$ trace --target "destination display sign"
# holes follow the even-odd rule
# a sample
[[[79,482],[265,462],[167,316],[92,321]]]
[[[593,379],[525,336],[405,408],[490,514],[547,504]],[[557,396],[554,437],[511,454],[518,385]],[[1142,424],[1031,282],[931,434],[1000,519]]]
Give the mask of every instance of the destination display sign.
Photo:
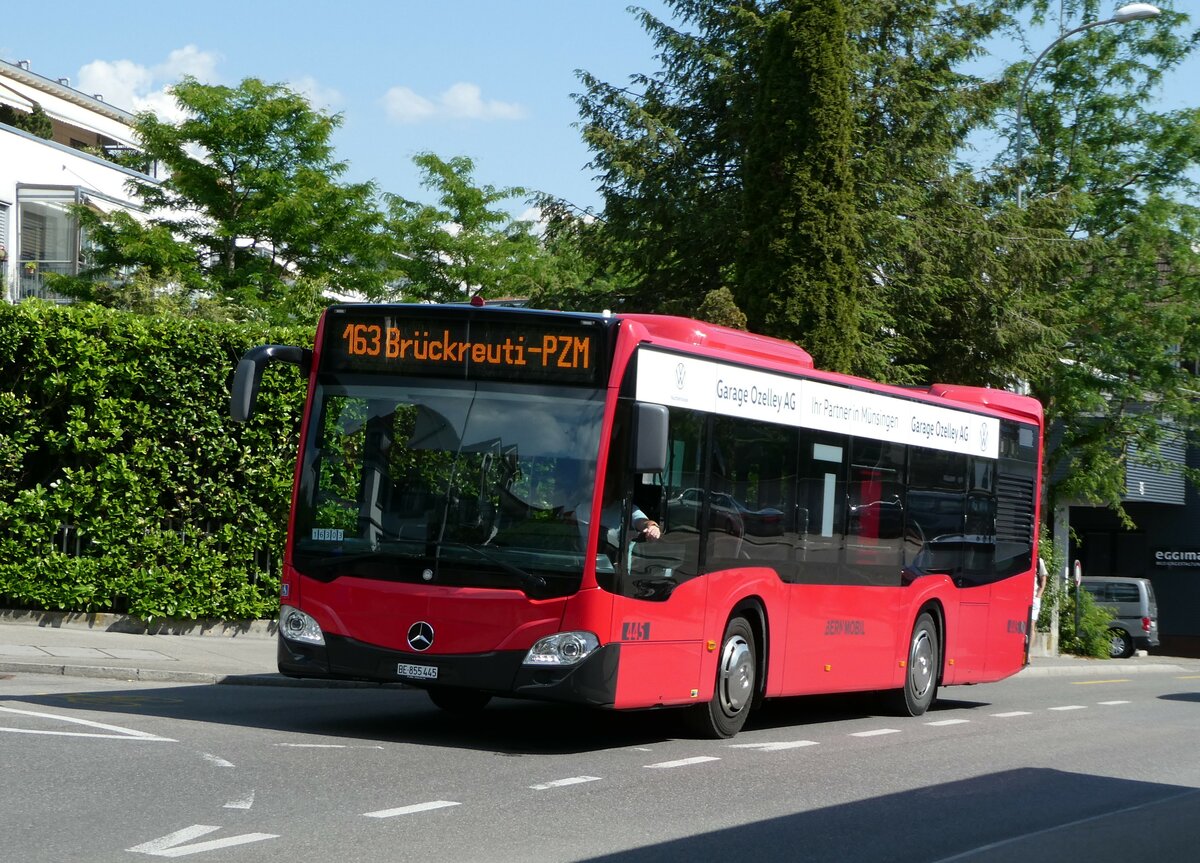
[[[642,348],[638,355],[636,399],[779,424],[907,444],[995,459],[999,456],[999,419],[956,409],[804,379]]]
[[[350,315],[330,315],[327,320],[321,361],[323,370],[337,372],[360,372],[549,383],[598,384],[604,359],[605,328],[570,319],[540,320],[482,320],[475,318],[405,318],[393,316],[366,317]]]

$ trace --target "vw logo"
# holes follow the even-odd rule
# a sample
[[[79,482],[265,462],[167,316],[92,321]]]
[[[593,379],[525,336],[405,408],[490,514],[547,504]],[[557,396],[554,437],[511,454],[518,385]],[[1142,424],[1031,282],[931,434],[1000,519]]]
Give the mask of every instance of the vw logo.
[[[675,370],[675,382],[677,389],[683,390],[685,384],[686,368],[683,363],[678,363]]]
[[[985,423],[981,424],[980,433],[980,447],[981,451],[986,451],[988,443],[988,425]]]
[[[421,652],[428,650],[432,645],[434,637],[434,631],[432,626],[428,623],[424,621],[418,621],[410,626],[407,633],[407,643],[414,651]]]

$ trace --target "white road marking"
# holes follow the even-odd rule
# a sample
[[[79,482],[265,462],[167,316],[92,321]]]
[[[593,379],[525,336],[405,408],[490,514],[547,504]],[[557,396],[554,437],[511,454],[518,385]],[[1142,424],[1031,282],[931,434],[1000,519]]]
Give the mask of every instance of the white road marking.
[[[248,810],[252,808],[256,791],[251,790],[248,796],[239,800],[231,801],[224,804],[223,808],[241,810]]]
[[[391,809],[363,813],[364,817],[381,818],[386,818],[419,813],[449,807],[461,805],[460,803],[451,801],[438,800]]]
[[[885,735],[896,733],[900,733],[899,729],[884,728],[875,730],[853,733],[849,736],[860,737],[869,737]]]
[[[720,758],[712,756],[699,756],[695,757],[646,765],[643,766],[649,769],[665,769],[688,766],[708,762],[721,760]]]
[[[236,766],[233,763],[214,755],[207,753],[203,753],[204,759],[215,766],[225,768],[232,768]]]
[[[817,741],[805,740],[799,740],[795,741],[791,741],[760,743],[752,743],[730,744],[730,748],[753,749],[764,752],[769,752],[782,751],[797,748],[819,745]]]
[[[188,844],[192,840],[219,830],[218,826],[194,825],[159,838],[125,850],[131,852],[163,857],[178,857],[280,837],[276,834],[252,833]]]
[[[1011,711],[1002,713],[994,714],[991,716],[998,718],[1007,718],[1032,715],[1030,711]]]
[[[8,713],[58,721],[75,724],[110,732],[105,734],[82,732],[68,732],[4,727],[0,727],[0,731],[4,732],[58,736],[66,736],[163,742],[177,742],[175,740],[136,730],[89,720],[61,715],[22,710],[13,708],[0,707],[0,711]]]
[[[577,776],[529,786],[533,790],[545,790],[590,782],[594,781],[598,781],[602,778],[591,776]]]
[[[971,720],[963,719],[947,719],[945,720],[934,721],[925,723],[927,726],[938,727],[942,727],[969,723]]]
[[[1048,709],[1054,711],[1066,711],[1086,709],[1086,707],[1082,705],[1068,705],[1066,706],[1052,707]]]
[[[1099,702],[1100,705],[1111,706],[1128,704],[1132,702],[1125,700],[1116,700],[1112,701],[1105,701]]]
[[[295,743],[277,743],[272,745],[277,747],[290,748],[332,749],[369,749],[382,750],[385,748],[381,745],[374,745],[354,746],[342,744],[317,744]]]

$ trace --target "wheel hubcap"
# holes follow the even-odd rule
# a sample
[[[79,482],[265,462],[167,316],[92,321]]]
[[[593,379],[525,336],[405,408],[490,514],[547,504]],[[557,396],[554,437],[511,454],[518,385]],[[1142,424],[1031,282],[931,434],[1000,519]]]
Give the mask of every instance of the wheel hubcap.
[[[910,678],[913,692],[918,698],[923,697],[930,688],[934,680],[933,657],[933,646],[929,633],[923,630],[916,635],[914,639],[910,661]]]
[[[754,657],[749,643],[742,636],[734,636],[726,642],[723,649],[719,685],[722,706],[727,714],[732,715],[738,713],[748,704],[753,692],[754,680]]]

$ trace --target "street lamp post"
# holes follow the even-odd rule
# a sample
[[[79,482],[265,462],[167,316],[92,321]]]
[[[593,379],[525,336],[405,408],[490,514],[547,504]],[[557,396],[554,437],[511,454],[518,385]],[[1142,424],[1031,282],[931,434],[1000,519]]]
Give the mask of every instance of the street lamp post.
[[[1125,5],[1117,9],[1112,17],[1082,25],[1064,33],[1048,45],[1031,64],[1024,79],[1018,95],[1016,114],[1016,164],[1018,172],[1017,199],[1017,207],[1022,208],[1023,173],[1022,169],[1023,149],[1023,132],[1022,123],[1026,94],[1034,72],[1041,60],[1054,48],[1071,36],[1090,29],[1111,24],[1122,24],[1156,17],[1161,14],[1161,10],[1152,4],[1139,2]]]

